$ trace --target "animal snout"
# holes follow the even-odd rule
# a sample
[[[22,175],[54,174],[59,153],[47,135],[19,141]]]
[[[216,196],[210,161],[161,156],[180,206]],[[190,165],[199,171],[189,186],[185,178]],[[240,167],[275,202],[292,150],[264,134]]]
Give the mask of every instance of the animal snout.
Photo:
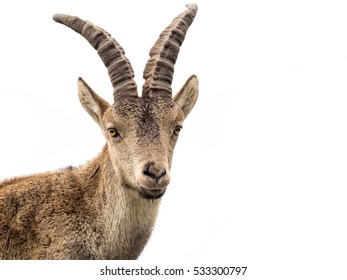
[[[148,199],[157,199],[163,196],[166,190],[166,188],[170,181],[170,177],[165,166],[152,162],[148,162],[144,167],[142,172],[142,176],[139,178],[138,182],[140,186],[140,194],[143,198]]]
[[[164,177],[167,175],[167,171],[166,171],[165,167],[162,166],[154,163],[152,162],[148,163],[147,163],[144,168],[143,173],[146,176],[157,183]]]
[[[143,165],[143,166],[139,171],[137,178],[137,185],[140,187],[144,188],[149,191],[165,191],[166,188],[170,181],[170,174],[169,169],[165,166],[167,165],[163,164],[157,163],[153,161],[150,161]]]

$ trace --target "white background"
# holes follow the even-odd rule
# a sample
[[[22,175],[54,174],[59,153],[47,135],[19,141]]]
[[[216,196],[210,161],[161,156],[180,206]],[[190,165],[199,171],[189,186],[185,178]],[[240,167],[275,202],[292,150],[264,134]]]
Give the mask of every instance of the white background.
[[[196,74],[200,81],[200,95],[196,106],[186,121],[175,150],[170,188],[164,196],[153,235],[140,258],[140,263],[155,264],[160,261],[165,264],[248,266],[248,276],[242,279],[346,279],[347,243],[347,195],[345,191],[347,184],[347,8],[343,1],[269,1],[198,1],[199,11],[187,35],[176,64],[173,88],[176,92],[191,74]],[[123,47],[135,71],[137,86],[142,87],[142,72],[148,57],[148,52],[162,30],[185,8],[186,0],[168,1],[89,1],[81,0],[37,1],[14,0],[0,2],[1,43],[0,48],[0,179],[55,169],[70,165],[78,166],[97,155],[105,142],[98,128],[79,104],[76,87],[77,77],[82,76],[105,100],[112,101],[112,90],[105,67],[95,51],[81,36],[52,20],[52,15],[57,12],[77,15],[107,29]]]

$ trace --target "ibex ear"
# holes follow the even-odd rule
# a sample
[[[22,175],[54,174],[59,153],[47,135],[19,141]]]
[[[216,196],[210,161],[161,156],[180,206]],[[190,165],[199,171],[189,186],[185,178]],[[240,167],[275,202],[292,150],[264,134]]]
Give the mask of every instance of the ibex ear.
[[[108,102],[103,99],[94,92],[82,78],[78,78],[78,93],[81,104],[88,113],[99,125],[100,126],[102,126],[102,119],[105,112],[110,106]]]
[[[196,76],[192,75],[186,82],[179,92],[174,96],[174,101],[182,110],[185,115],[186,118],[194,106],[197,100],[198,96],[198,80]]]

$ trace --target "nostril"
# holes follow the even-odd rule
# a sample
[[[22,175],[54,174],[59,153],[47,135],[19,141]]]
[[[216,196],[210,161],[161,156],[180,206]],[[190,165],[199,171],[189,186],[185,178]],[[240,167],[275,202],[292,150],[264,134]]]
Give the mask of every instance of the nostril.
[[[147,176],[152,177],[152,174],[150,173],[148,169],[145,169],[143,172],[143,174]]]
[[[162,177],[166,175],[166,169],[163,169],[163,171],[161,175],[159,176]]]
[[[166,169],[162,167],[158,166],[154,164],[150,164],[146,166],[143,172],[143,174],[147,176],[152,178],[153,179],[157,182],[159,181],[159,179],[166,175]]]

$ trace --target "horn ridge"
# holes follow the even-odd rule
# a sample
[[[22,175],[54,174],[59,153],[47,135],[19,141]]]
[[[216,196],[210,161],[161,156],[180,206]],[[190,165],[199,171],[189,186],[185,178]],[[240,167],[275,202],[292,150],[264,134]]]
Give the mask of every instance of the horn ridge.
[[[159,95],[172,96],[172,91],[171,87],[174,70],[174,66],[181,46],[184,40],[189,27],[192,23],[198,10],[197,4],[192,4],[187,6],[186,11],[177,16],[165,30],[161,34],[149,53],[150,57],[143,72],[143,77],[145,80],[142,96],[151,96],[159,94]]]
[[[124,95],[124,94],[137,96],[137,87],[134,78],[134,71],[129,61],[125,55],[125,51],[114,38],[112,38],[111,34],[90,22],[83,20],[75,16],[71,16],[62,14],[57,14],[52,17],[57,22],[66,25],[84,37],[93,47],[98,53],[108,71],[111,82],[114,89],[114,100],[119,95]]]

